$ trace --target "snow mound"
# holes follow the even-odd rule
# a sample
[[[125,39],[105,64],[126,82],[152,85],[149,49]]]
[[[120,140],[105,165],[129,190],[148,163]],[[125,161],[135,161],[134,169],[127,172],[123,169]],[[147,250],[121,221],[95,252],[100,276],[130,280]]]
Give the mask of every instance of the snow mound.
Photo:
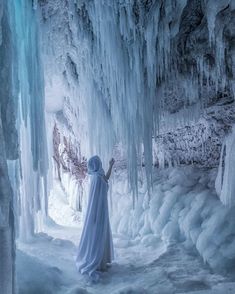
[[[56,293],[60,290],[64,283],[62,277],[62,272],[56,267],[50,267],[47,265],[42,263],[34,257],[32,257],[18,250],[17,252],[16,265],[17,273],[16,271],[19,293],[20,294],[52,294]]]
[[[114,180],[112,196],[112,203],[115,203],[115,209],[112,210],[111,219],[112,226],[114,233],[121,234],[129,236],[133,239],[137,238],[142,240],[145,246],[153,246],[158,237],[166,243],[175,242],[183,242],[187,247],[196,249],[202,257],[205,262],[218,271],[233,271],[235,258],[235,216],[232,208],[226,207],[222,204],[217,195],[214,186],[216,175],[216,170],[210,170],[188,167],[182,167],[163,170],[156,170],[154,174],[154,181],[152,195],[149,202],[146,185],[140,186],[140,190],[139,197],[134,211],[132,207],[132,200],[130,192],[124,188],[127,177],[125,171],[118,171]]]

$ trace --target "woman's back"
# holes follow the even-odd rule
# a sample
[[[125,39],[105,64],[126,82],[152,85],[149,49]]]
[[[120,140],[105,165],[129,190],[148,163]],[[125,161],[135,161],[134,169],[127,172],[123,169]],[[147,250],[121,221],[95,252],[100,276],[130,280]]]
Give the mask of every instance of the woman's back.
[[[113,245],[111,232],[110,228],[108,208],[108,202],[107,198],[108,184],[105,177],[101,162],[98,156],[93,156],[88,163],[88,172],[91,176],[91,182],[88,203],[84,225],[78,250],[76,265],[80,273],[87,274],[92,277],[95,271],[100,270],[106,270],[106,264],[111,262],[113,258]]]

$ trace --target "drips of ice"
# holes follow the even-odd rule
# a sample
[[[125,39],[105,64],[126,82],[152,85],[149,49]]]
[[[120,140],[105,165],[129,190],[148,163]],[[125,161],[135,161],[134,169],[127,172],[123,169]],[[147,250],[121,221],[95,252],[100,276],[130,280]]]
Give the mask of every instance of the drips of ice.
[[[222,203],[226,206],[231,207],[235,204],[235,164],[234,160],[235,158],[235,128],[233,127],[232,133],[227,137],[221,151],[220,163],[216,180],[215,185],[217,193],[218,194],[220,198]]]
[[[12,94],[15,104],[17,119],[17,130],[20,135],[17,139],[16,145],[20,147],[19,161],[15,162],[15,169],[10,169],[12,186],[15,187],[16,211],[21,211],[16,216],[16,223],[20,223],[17,233],[23,240],[29,240],[37,229],[37,225],[38,211],[41,210],[44,220],[47,216],[47,176],[48,164],[46,134],[44,114],[44,85],[43,72],[40,54],[40,49],[38,33],[39,10],[33,10],[32,2],[12,1],[8,1],[10,14],[9,15],[10,26],[12,34],[11,45],[14,49],[14,55],[12,55],[12,66],[13,70],[12,77]],[[16,106],[18,101],[19,108]],[[33,4],[36,5],[36,0]]]
[[[79,125],[82,130],[80,139],[82,154],[89,156],[98,152],[106,164],[117,143],[126,150],[129,183],[133,191],[137,194],[137,167],[141,164],[145,165],[147,183],[150,191],[152,170],[153,137],[157,138],[160,131],[191,125],[200,117],[203,108],[216,100],[220,93],[233,95],[234,83],[233,73],[234,63],[231,42],[233,35],[232,12],[234,8],[234,1],[207,1],[203,4],[199,1],[144,1],[88,1],[79,0],[69,4],[59,0],[41,3],[43,18],[41,28],[44,37],[43,42],[46,84],[50,84],[52,80],[59,80],[58,87],[55,92],[61,102],[62,96],[69,97],[78,114],[72,125]],[[213,35],[214,40],[208,49],[208,41]],[[220,19],[224,12],[227,22]],[[48,93],[48,101],[51,101],[51,93]],[[87,142],[84,147],[82,142]]]
[[[235,2],[232,0],[209,0],[205,2],[206,8],[207,22],[209,34],[209,41],[212,43],[215,39],[216,38],[215,33],[216,17],[218,13],[227,7],[231,2],[231,4]]]

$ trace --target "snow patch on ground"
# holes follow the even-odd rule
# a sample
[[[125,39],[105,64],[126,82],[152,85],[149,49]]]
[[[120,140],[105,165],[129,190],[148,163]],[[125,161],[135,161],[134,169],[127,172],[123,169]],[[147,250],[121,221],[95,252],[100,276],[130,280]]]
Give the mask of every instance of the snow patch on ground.
[[[17,277],[18,282],[19,280],[18,287],[18,294],[30,294],[32,293],[39,294],[52,293],[50,294],[56,293],[60,290],[64,282],[63,281],[62,272],[59,268],[50,266],[42,262],[34,256],[30,256],[23,252],[18,250],[17,253],[16,265],[17,273],[16,271]]]
[[[156,171],[154,175],[153,194],[149,203],[145,185],[140,186],[139,199],[136,204],[136,210],[132,209],[132,195],[127,189],[125,172],[116,171],[112,188],[112,199],[110,207],[110,215],[113,233],[115,253],[115,260],[108,272],[101,273],[99,283],[93,283],[77,273],[74,262],[82,228],[82,218],[80,214],[76,225],[68,202],[64,201],[67,197],[59,186],[54,187],[50,197],[50,213],[54,213],[53,217],[60,225],[52,223],[45,228],[45,233],[38,234],[31,243],[18,243],[17,271],[20,272],[18,280],[21,293],[44,293],[66,294],[89,293],[108,293],[112,294],[141,293],[159,294],[188,293],[208,294],[221,293],[233,293],[235,289],[235,278],[226,272],[217,273],[207,264],[216,265],[222,269],[227,269],[228,261],[233,255],[234,246],[233,239],[234,229],[233,222],[234,218],[232,212],[223,206],[216,195],[214,189],[215,170],[208,171],[191,168],[179,168],[170,170]],[[38,287],[41,283],[44,292],[33,292],[32,287]],[[227,255],[224,254],[226,248],[231,248]],[[22,271],[27,279],[22,278]],[[21,259],[22,254],[27,257]],[[41,271],[44,275],[40,276]]]

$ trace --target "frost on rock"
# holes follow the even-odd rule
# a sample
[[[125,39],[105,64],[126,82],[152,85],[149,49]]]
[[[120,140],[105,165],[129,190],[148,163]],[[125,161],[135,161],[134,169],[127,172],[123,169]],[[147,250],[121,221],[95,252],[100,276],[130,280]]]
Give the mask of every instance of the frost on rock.
[[[211,106],[206,108],[202,113],[200,119],[193,119],[194,112],[192,107],[192,121],[184,126],[184,122],[177,128],[174,127],[175,116],[181,115],[182,121],[184,117],[184,111],[180,112],[175,115],[172,115],[170,124],[165,124],[156,138],[153,143],[153,152],[154,164],[162,168],[164,167],[175,166],[182,164],[192,165],[210,168],[219,166],[219,161],[222,142],[231,129],[235,122],[235,109],[233,99],[228,97],[223,99]]]
[[[82,211],[82,204],[84,192],[84,183],[86,178],[87,172],[87,163],[86,159],[81,154],[80,145],[78,140],[70,135],[69,138],[62,134],[66,133],[63,128],[63,124],[61,125],[58,123],[54,125],[53,134],[53,163],[54,169],[53,178],[59,181],[60,184],[66,195],[68,195],[68,202],[71,208],[72,208],[76,211]]]

